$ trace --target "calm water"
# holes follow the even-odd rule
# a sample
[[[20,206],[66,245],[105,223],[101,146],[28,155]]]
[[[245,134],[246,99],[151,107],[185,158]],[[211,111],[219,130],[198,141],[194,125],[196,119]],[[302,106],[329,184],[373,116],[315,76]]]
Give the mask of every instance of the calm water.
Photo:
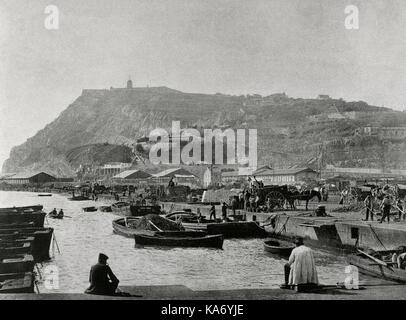
[[[83,212],[81,208],[87,206],[99,206],[107,203],[90,201],[76,202],[68,201],[65,196],[39,197],[36,193],[20,192],[0,192],[0,207],[42,204],[46,213],[55,208],[63,208],[65,215],[73,217],[62,220],[48,219],[48,224],[55,229],[55,234],[61,253],[58,253],[55,246],[52,260],[43,265],[53,264],[57,266],[59,271],[59,292],[82,293],[88,285],[88,278],[90,266],[95,263],[99,252],[103,252],[109,256],[109,264],[120,281],[120,285],[185,285],[194,290],[256,288],[272,288],[283,282],[283,265],[287,261],[264,253],[261,239],[241,240],[225,240],[223,250],[207,249],[180,249],[134,248],[134,240],[113,234],[111,222],[117,217],[111,213],[95,212]],[[321,251],[315,251],[320,283],[333,284],[344,281],[345,276],[344,271],[346,264],[344,258]],[[39,287],[41,292],[48,292],[40,282]]]

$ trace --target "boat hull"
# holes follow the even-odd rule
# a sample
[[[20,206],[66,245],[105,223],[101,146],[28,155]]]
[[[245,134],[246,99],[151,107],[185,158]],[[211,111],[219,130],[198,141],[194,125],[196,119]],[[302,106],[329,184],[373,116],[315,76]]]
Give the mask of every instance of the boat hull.
[[[138,235],[134,235],[136,245],[149,246],[177,247],[201,247],[216,248],[221,249],[223,245],[223,235],[209,235],[201,237],[190,237],[160,236]]]
[[[42,211],[38,211],[34,212],[1,212],[0,215],[0,224],[4,225],[13,224],[23,224],[32,223],[34,227],[43,227],[46,213]]]
[[[10,242],[21,241],[21,239],[25,239],[28,237],[33,237],[32,254],[36,262],[46,261],[50,259],[49,251],[53,233],[53,228],[26,228],[24,229],[4,229],[0,230],[0,244],[6,242]]]
[[[16,273],[0,274],[0,282],[6,282],[0,289],[0,294],[3,293],[34,293],[34,285],[35,277],[32,272],[27,272],[23,273]]]
[[[0,257],[0,274],[15,273],[19,273],[32,272],[34,268],[34,260],[33,256],[28,254],[23,254],[25,255],[14,255],[10,256]]]
[[[267,240],[269,241],[264,241],[264,250],[269,253],[274,254],[285,256],[289,256],[294,248],[296,246],[292,243],[287,242],[279,240]]]
[[[11,212],[9,211],[15,212],[32,211],[40,211],[44,208],[43,207],[42,205],[34,205],[32,206],[26,206],[14,207],[10,207],[0,208],[0,213],[5,212]]]
[[[0,257],[3,256],[9,256],[19,254],[32,254],[32,242],[27,241],[29,242],[8,242],[0,243]]]
[[[386,267],[373,262],[372,260],[363,257],[357,254],[352,254],[347,257],[347,261],[352,265],[356,266],[359,270],[359,272],[372,276],[381,278],[387,280],[395,281],[397,282],[406,283],[406,270],[395,268],[397,267]]]
[[[112,224],[113,228],[113,232],[120,235],[130,238],[132,238],[137,234],[147,234],[152,235],[155,233],[152,231],[144,230],[140,230],[132,228],[127,227],[125,224],[125,218],[118,218],[120,219],[113,220]],[[129,217],[126,221],[130,222],[138,219]]]
[[[266,233],[265,229],[261,227],[255,222],[226,222],[222,223],[211,223],[207,224],[207,229],[208,234],[222,234],[226,238],[244,238],[261,237],[265,237]]]

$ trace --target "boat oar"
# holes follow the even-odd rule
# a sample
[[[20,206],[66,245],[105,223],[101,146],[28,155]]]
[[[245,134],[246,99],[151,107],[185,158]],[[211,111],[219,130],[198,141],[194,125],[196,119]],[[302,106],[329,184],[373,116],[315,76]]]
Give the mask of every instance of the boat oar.
[[[378,264],[386,267],[389,267],[387,263],[379,259],[374,257],[363,251],[359,249],[357,249],[357,251],[370,259],[374,261]]]
[[[163,232],[163,230],[162,230],[155,225],[152,221],[148,220],[148,224],[149,223],[160,232]]]

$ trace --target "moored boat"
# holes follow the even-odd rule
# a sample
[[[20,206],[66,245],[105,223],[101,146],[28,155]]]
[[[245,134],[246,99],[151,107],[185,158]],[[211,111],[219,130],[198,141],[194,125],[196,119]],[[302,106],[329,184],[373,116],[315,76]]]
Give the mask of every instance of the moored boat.
[[[161,207],[158,205],[135,205],[131,204],[130,206],[130,210],[131,216],[144,216],[148,214],[157,214],[157,215],[161,214]]]
[[[22,212],[26,211],[29,212],[36,211],[40,211],[44,208],[43,207],[42,205],[34,205],[30,206],[23,206],[15,207],[17,206],[11,207],[0,208],[0,213],[7,212]]]
[[[101,212],[112,212],[112,210],[111,206],[100,206],[99,209]]]
[[[5,242],[9,242],[20,241],[25,238],[29,237],[33,238],[32,250],[32,254],[36,261],[44,261],[50,259],[49,253],[53,232],[53,228],[27,228],[23,229],[0,229],[0,243]]]
[[[347,258],[348,263],[357,267],[360,272],[371,276],[378,277],[383,279],[388,280],[399,282],[406,283],[406,270],[397,268],[397,266],[390,261],[386,261],[385,259],[379,259],[385,256],[390,255],[394,251],[379,251],[378,254],[379,258],[375,256],[373,258],[369,258],[364,254],[360,253],[350,254]]]
[[[8,256],[18,254],[31,254],[32,252],[32,242],[26,241],[28,242],[24,242],[20,241],[22,242],[0,242],[0,256]]]
[[[111,209],[113,213],[121,216],[131,216],[130,204],[129,203],[120,201],[120,202],[113,203],[111,206]]]
[[[295,248],[295,244],[291,242],[280,240],[272,239],[270,240],[264,241],[264,250],[267,252],[284,256],[289,256],[294,248]]]
[[[91,199],[87,196],[83,196],[81,195],[79,196],[75,196],[68,198],[68,200],[73,201],[87,201]]]
[[[14,273],[0,274],[0,282],[2,283],[2,287],[0,289],[0,294],[3,293],[34,293],[34,285],[35,277],[33,272],[26,272],[24,273]]]
[[[38,194],[39,197],[48,197],[52,196],[52,194]]]
[[[85,207],[81,209],[85,212],[93,212],[97,211],[97,208],[93,206],[89,207]]]
[[[21,255],[15,254],[17,255],[4,256],[0,257],[0,274],[15,273],[19,273],[32,272],[34,268],[34,259],[32,255],[28,254],[19,254]]]
[[[4,212],[0,213],[0,224],[4,225],[11,224],[20,224],[33,223],[34,228],[35,227],[43,227],[46,213],[42,211],[24,212],[13,212],[9,211],[11,212]]]
[[[183,236],[184,235],[179,234],[175,235],[161,235],[158,233],[152,236],[151,235],[137,234],[134,235],[135,242],[137,245],[150,246],[179,247],[203,247],[216,248],[221,249],[223,245],[223,235],[208,235],[202,236],[199,231],[195,236],[189,232]]]
[[[154,233],[153,231],[136,229],[137,228],[132,227],[134,223],[140,219],[141,218],[133,217],[124,217],[126,218],[121,218],[114,220],[113,220],[112,224],[114,233],[121,235],[126,237],[133,238],[135,234],[139,234],[144,233],[153,235]]]

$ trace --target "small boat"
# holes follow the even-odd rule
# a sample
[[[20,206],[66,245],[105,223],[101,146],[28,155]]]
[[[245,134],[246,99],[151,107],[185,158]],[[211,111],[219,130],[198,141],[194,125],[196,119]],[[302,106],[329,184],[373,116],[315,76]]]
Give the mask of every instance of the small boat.
[[[111,207],[113,213],[122,216],[131,216],[130,204],[129,203],[120,201],[112,204]]]
[[[32,252],[32,242],[24,242],[20,241],[22,242],[6,242],[0,243],[0,256],[9,256],[17,254],[31,254]]]
[[[9,224],[20,224],[33,223],[35,228],[36,227],[43,227],[46,213],[42,211],[35,211],[31,212],[21,211],[17,211],[13,212],[4,212],[0,213],[0,224],[4,225]]]
[[[32,255],[28,254],[20,254],[22,255],[18,255],[4,256],[0,257],[0,274],[15,273],[19,273],[32,272],[34,268],[34,259]]]
[[[83,196],[81,195],[79,196],[75,196],[68,198],[68,200],[73,201],[86,201],[91,199],[87,196]]]
[[[3,293],[34,293],[34,285],[35,277],[34,273],[30,272],[24,273],[18,273],[0,274],[0,282],[4,284],[2,286],[0,289],[0,294]]]
[[[34,273],[30,272],[26,272],[24,273],[16,273],[0,274],[0,281],[3,285],[0,289],[0,294],[3,293],[34,293],[34,284],[35,278]]]
[[[23,229],[0,229],[0,243],[4,242],[8,242],[21,241],[21,239],[25,239],[28,237],[33,237],[32,254],[36,262],[44,261],[50,259],[49,253],[53,232],[53,228],[25,228]]]
[[[148,214],[157,214],[157,215],[161,214],[161,207],[158,205],[132,205],[131,203],[130,208],[131,216],[144,216]]]
[[[289,256],[294,248],[295,248],[295,244],[293,243],[281,240],[271,239],[273,240],[270,240],[264,241],[264,250],[267,252],[284,256]]]
[[[52,219],[58,219],[62,220],[64,217],[60,215],[56,214],[49,214],[48,217]]]
[[[26,212],[40,211],[44,208],[43,207],[42,205],[34,205],[32,206],[28,206],[12,207],[0,208],[0,213],[7,212],[21,212],[28,211]]]
[[[406,270],[397,268],[397,266],[390,261],[386,261],[381,257],[387,256],[393,253],[395,251],[378,251],[377,254],[370,258],[364,254],[360,253],[350,254],[347,258],[348,263],[357,267],[361,273],[388,280],[399,282],[406,283]]]
[[[189,232],[183,235],[182,232],[176,232],[175,230],[176,234],[172,235],[167,233],[161,234],[158,232],[154,235],[135,234],[134,236],[136,245],[151,246],[180,247],[205,247],[216,248],[221,249],[223,245],[223,235],[206,235],[202,236],[201,232]]]
[[[112,212],[112,210],[111,206],[100,206],[99,209],[101,212]]]
[[[112,224],[113,228],[113,232],[120,235],[131,238],[133,238],[135,234],[137,234],[144,233],[153,235],[155,231],[143,230],[136,229],[132,227],[131,227],[134,223],[135,222],[141,218],[137,217],[127,217],[125,218],[121,218],[114,220],[113,220]]]
[[[51,194],[38,194],[39,197],[50,197],[53,195]]]
[[[209,220],[204,217],[198,217],[197,214],[187,211],[180,211],[168,214],[164,217],[174,221],[180,221],[185,230],[205,231],[209,234],[222,234],[226,238],[239,238],[262,237],[266,237],[266,230],[256,222],[252,221],[225,222],[221,222],[221,220]]]
[[[92,206],[90,207],[85,207],[81,209],[85,212],[94,212],[98,210],[96,207]]]

